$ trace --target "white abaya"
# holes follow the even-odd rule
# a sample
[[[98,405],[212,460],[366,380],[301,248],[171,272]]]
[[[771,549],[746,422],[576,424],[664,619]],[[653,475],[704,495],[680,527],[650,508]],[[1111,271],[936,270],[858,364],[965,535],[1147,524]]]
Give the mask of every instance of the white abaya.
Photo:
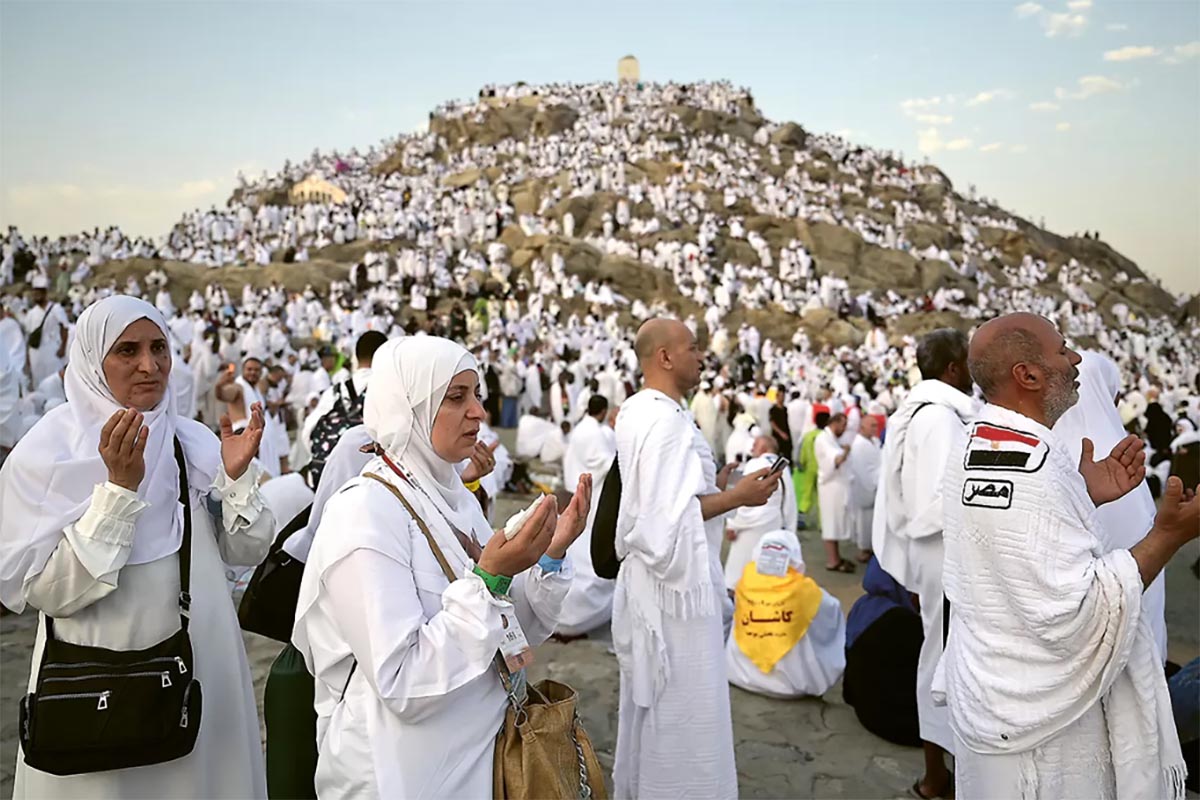
[[[224,565],[256,565],[265,556],[274,535],[275,523],[254,486],[260,473],[250,468],[237,482],[219,474],[216,490],[222,500],[222,522],[216,526],[206,507],[207,490],[192,489],[191,506],[193,549],[190,578],[192,599],[189,629],[195,660],[195,676],[203,688],[202,723],[194,751],[180,759],[156,765],[73,776],[56,776],[27,767],[18,752],[13,798],[231,798],[266,797],[265,773],[253,685],[236,614],[227,589]],[[132,493],[108,483],[96,487],[90,508],[79,521],[69,527],[43,570],[24,584],[27,603],[55,616],[55,635],[68,642],[117,650],[143,649],[163,640],[179,629],[178,604],[179,572],[177,552],[144,564],[127,565],[135,518],[146,508]],[[44,622],[39,622],[28,689],[35,689],[44,641]]]

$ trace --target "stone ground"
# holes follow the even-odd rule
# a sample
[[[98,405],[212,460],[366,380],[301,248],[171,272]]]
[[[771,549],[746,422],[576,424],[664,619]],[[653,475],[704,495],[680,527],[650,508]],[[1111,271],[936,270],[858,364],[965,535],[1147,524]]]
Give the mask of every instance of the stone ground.
[[[734,734],[741,795],[748,798],[903,798],[923,765],[920,750],[894,746],[865,731],[843,700],[840,682],[823,697],[787,701],[762,697],[731,687]],[[579,692],[582,718],[605,768],[611,772],[617,722],[618,681],[615,657],[609,653],[609,636],[603,629],[590,639],[564,644],[551,642],[538,647],[531,677],[535,680],[548,676],[569,684]],[[11,797],[16,755],[17,701],[26,688],[36,622],[34,613],[0,618],[0,798]],[[1196,623],[1200,586],[1188,568],[1200,550],[1194,541],[1168,567],[1168,623],[1171,634],[1170,658],[1180,664],[1200,655],[1200,635]],[[820,538],[811,533],[802,533],[805,558],[815,579],[840,600],[845,612],[861,593],[861,576],[824,572]],[[244,636],[260,711],[266,675],[281,645],[248,632]],[[499,500],[497,519],[503,519],[528,503],[528,498],[506,497]]]

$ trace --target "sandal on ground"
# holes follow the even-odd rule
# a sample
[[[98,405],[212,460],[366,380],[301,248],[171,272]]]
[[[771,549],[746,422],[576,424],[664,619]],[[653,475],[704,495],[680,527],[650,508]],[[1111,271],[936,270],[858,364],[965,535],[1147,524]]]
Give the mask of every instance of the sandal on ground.
[[[929,796],[922,793],[920,787],[921,780],[919,777],[908,790],[908,795],[916,800],[935,800],[935,798],[944,798],[944,800],[953,800],[954,796],[954,781],[951,775],[945,794]]]
[[[849,574],[852,574],[857,570],[854,564],[843,558],[836,566],[825,566],[826,571],[837,572]]]

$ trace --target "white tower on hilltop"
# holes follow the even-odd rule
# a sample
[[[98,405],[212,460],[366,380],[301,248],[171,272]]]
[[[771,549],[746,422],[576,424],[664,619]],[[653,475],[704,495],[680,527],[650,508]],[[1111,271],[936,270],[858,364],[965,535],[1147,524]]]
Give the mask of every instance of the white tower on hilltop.
[[[639,82],[640,78],[640,72],[638,60],[634,55],[628,55],[618,60],[617,71],[618,83],[630,83],[635,84]]]

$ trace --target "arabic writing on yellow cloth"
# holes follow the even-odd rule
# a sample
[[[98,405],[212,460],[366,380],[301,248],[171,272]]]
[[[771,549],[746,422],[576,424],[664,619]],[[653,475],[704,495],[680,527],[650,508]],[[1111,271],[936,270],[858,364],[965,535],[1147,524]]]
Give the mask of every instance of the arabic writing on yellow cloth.
[[[776,665],[803,636],[818,611],[823,595],[821,589],[812,579],[790,567],[786,576],[765,576],[758,573],[756,562],[747,565],[737,586],[733,635],[740,650],[764,673],[770,673]]]

